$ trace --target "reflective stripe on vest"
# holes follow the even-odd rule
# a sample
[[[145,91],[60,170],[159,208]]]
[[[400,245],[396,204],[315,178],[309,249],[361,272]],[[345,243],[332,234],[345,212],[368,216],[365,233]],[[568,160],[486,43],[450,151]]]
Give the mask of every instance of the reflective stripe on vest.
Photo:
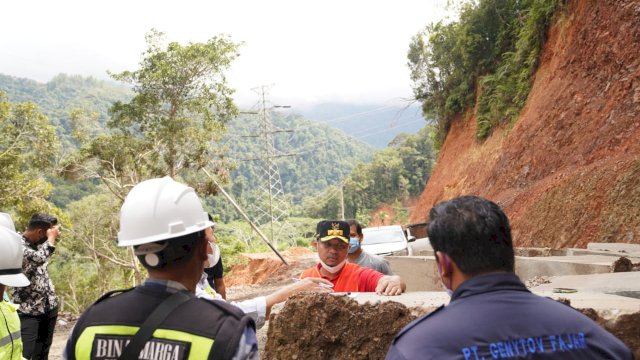
[[[16,307],[8,302],[0,301],[0,312],[2,313],[0,316],[0,359],[6,359],[17,360],[22,359],[23,343],[22,345],[21,335],[20,320],[16,311]]]
[[[9,334],[2,338],[0,338],[0,347],[2,347],[6,345],[16,341],[16,340],[20,340],[21,336],[21,331],[19,330]]]
[[[188,360],[199,359],[206,359],[211,351],[214,341],[213,339],[181,331],[164,329],[158,329],[154,331],[152,338],[141,352],[144,359],[157,359],[174,358],[165,352],[162,357],[153,356],[143,356],[153,354],[153,349],[148,348],[150,343],[155,339],[159,339],[189,343],[188,356]],[[92,358],[93,344],[96,336],[107,335],[125,336],[132,337],[140,328],[132,326],[110,325],[101,325],[99,326],[90,326],[84,329],[84,330],[78,339],[74,350],[76,359],[88,359]],[[110,346],[103,349],[96,349],[105,352],[104,358],[118,358],[123,348]],[[179,357],[174,357],[180,359]]]

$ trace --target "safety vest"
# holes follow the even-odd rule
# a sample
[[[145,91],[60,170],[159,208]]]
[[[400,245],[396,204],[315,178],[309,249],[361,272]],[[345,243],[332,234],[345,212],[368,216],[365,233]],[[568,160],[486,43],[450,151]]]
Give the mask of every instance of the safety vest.
[[[326,277],[321,274],[317,266],[315,266],[306,270],[301,274],[300,278],[312,277],[315,278],[323,278],[330,281],[334,284],[333,291],[338,292],[364,292],[365,290],[360,283],[360,275],[362,268],[356,264],[350,263],[346,263],[337,277],[332,279]]]
[[[254,326],[253,320],[245,315],[239,309],[220,301],[208,301],[194,297],[174,310],[155,331],[140,353],[140,359],[156,360],[173,359],[231,359],[238,347],[241,337],[247,326]],[[117,359],[127,344],[149,315],[171,293],[155,291],[142,286],[115,296],[103,298],[90,307],[80,318],[71,335],[72,354],[67,354],[70,359]]]
[[[0,318],[0,359],[6,359],[17,360],[22,359],[23,344],[21,338],[21,331],[20,320],[17,311],[17,306],[14,305],[5,301],[0,301],[0,311],[2,318]]]

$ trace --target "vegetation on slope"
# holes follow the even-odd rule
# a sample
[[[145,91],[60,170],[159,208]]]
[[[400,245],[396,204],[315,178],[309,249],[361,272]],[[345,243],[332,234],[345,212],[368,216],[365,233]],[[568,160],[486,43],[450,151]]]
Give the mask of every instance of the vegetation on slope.
[[[370,221],[369,213],[382,204],[400,204],[404,201],[421,193],[431,173],[434,163],[435,155],[429,134],[433,130],[429,127],[425,127],[416,134],[409,135],[401,134],[392,141],[389,147],[374,154],[374,160],[370,163],[360,163],[339,185],[331,187],[320,195],[308,198],[303,203],[300,211],[304,211],[309,216],[321,218],[338,218],[341,214],[341,196],[344,200],[344,212],[346,218],[356,218],[366,225]],[[404,221],[408,215],[408,211],[403,211],[405,219],[401,216],[395,220]]]
[[[529,0],[519,1],[479,0],[465,2],[461,7],[458,20],[450,23],[440,22],[430,24],[424,31],[414,36],[411,42],[408,57],[415,98],[422,101],[424,117],[436,119],[435,146],[440,147],[453,118],[478,102],[476,118],[478,122],[477,139],[485,139],[496,125],[515,121],[527,98],[547,31],[554,17],[564,5],[565,0]]]

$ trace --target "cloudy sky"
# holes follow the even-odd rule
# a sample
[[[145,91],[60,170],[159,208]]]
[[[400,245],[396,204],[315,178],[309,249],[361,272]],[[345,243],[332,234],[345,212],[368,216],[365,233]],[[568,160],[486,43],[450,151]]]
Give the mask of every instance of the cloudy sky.
[[[388,103],[412,96],[406,61],[406,55],[411,37],[431,22],[443,18],[445,0],[401,0],[389,1],[331,0],[315,1],[303,0],[151,1],[145,0],[75,1],[71,0],[39,1],[21,0],[3,3],[0,24],[0,73],[46,82],[57,73],[89,75],[107,80],[106,69],[115,72],[135,69],[145,48],[144,34],[152,28],[165,32],[169,41],[205,41],[216,34],[227,34],[236,42],[243,42],[239,57],[228,74],[231,86],[237,90],[236,99],[240,104],[254,103],[255,95],[250,89],[261,84],[275,84],[271,92],[272,100],[300,106],[324,102]]]

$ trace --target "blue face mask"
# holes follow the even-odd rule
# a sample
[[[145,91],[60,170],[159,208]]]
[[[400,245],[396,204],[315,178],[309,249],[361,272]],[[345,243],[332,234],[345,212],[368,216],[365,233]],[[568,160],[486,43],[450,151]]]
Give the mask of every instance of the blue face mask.
[[[348,252],[351,254],[357,251],[360,246],[359,242],[359,238],[355,237],[356,238],[350,238],[349,245],[351,246]]]

